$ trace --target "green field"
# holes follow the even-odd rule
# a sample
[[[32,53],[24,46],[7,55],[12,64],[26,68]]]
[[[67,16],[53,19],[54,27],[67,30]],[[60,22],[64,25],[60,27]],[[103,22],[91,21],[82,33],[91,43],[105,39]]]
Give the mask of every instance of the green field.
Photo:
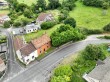
[[[102,15],[102,11],[104,11],[100,8],[91,7],[85,6],[80,2],[76,2],[76,8],[74,10],[70,12],[70,16],[76,19],[77,23],[77,26],[80,27],[84,27],[92,29],[100,29],[105,25],[109,23],[110,23],[110,7],[107,11],[107,15]]]

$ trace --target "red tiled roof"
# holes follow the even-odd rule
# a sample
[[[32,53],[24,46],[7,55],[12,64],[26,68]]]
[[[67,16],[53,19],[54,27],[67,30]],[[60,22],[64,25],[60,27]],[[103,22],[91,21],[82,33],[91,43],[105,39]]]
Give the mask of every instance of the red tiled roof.
[[[47,34],[44,34],[44,35],[40,37],[37,39],[31,41],[33,45],[34,45],[36,49],[51,41],[50,37],[47,36]]]
[[[28,56],[29,55],[36,50],[36,49],[32,43],[30,43],[26,45],[20,49],[21,54],[25,56]]]
[[[15,37],[14,38],[14,46],[16,51],[23,47],[25,45],[22,38],[23,37],[17,36]]]
[[[0,56],[0,64],[4,63],[4,62]]]
[[[44,20],[46,17],[47,16],[51,15],[49,14],[51,13],[41,13],[38,17],[37,19],[40,21],[44,21]]]

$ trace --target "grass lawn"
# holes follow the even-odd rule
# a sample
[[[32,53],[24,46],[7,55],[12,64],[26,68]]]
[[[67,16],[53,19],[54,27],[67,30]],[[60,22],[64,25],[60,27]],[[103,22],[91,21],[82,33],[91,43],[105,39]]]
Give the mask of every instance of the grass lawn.
[[[9,13],[9,10],[0,10],[0,15],[5,15]]]
[[[107,11],[107,15],[103,16],[105,15],[102,15],[102,11],[104,11],[100,8],[91,7],[83,5],[82,3],[78,1],[77,3],[76,1],[76,8],[68,14],[70,14],[70,17],[76,18],[75,19],[77,22],[77,26],[80,27],[84,27],[92,29],[100,29],[104,27],[102,26],[104,26],[109,23],[110,23],[110,7]]]
[[[33,39],[37,38],[41,36],[45,33],[49,34],[47,35],[50,36],[52,32],[56,30],[61,24],[57,24],[59,25],[56,25],[53,27],[47,30],[41,30],[43,29],[36,31],[38,32],[34,32],[29,34],[24,35],[25,40],[28,42],[29,42]]]

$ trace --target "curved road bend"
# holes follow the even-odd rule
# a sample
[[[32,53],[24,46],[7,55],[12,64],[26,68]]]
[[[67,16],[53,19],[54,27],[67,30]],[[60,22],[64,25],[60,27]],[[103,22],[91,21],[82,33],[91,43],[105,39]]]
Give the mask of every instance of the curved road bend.
[[[93,35],[91,36],[90,36],[85,40],[78,42],[72,44],[63,48],[61,48],[57,51],[51,54],[38,63],[36,63],[33,65],[27,68],[23,71],[17,74],[16,74],[12,77],[7,80],[2,81],[5,82],[46,82],[45,78],[46,80],[46,78],[50,73],[55,66],[57,61],[58,63],[60,59],[61,61],[64,57],[70,55],[68,54],[73,54],[83,49],[89,44],[95,44],[106,43],[110,43],[110,40],[100,40],[96,38],[97,36],[98,35]],[[12,47],[11,45],[10,50],[11,55],[13,54],[12,51]],[[10,39],[12,38],[10,38],[9,41],[11,41]],[[10,67],[11,69],[11,66]]]

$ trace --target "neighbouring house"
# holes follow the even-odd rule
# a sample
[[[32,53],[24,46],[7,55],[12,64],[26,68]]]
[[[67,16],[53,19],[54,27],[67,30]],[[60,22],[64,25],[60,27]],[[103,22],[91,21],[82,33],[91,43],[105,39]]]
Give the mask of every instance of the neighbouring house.
[[[30,43],[27,43],[23,40],[24,39],[19,36],[14,37],[14,44],[17,56],[20,61],[27,65],[31,62],[35,60],[35,58],[36,58],[41,54],[43,53],[51,47],[51,41],[50,37],[47,36],[47,34],[45,34],[40,37],[31,41]]]
[[[12,32],[14,35],[19,35],[24,34],[25,29],[21,27],[22,28],[14,28]]]
[[[5,1],[0,1],[0,6],[8,6],[8,3]]]
[[[0,18],[0,24],[2,24],[6,21],[9,21],[10,20],[9,16],[5,15],[1,15]]]
[[[20,61],[22,61],[20,56],[18,55],[20,54],[19,51],[22,47],[26,44],[22,37],[18,36],[15,36],[13,39],[14,43],[14,47],[18,58],[19,58]]]
[[[32,45],[34,44],[30,43],[28,44],[27,44],[20,49],[19,52],[19,59],[22,59],[20,60],[26,64],[26,65],[35,60],[36,57],[37,59],[38,55],[36,48]]]
[[[37,30],[41,29],[40,25],[30,24],[31,25],[26,25],[26,27],[24,27],[25,31],[25,33],[29,33],[37,31]]]
[[[6,68],[6,66],[2,58],[0,56],[0,72],[3,72]]]
[[[38,17],[36,21],[38,24],[42,24],[43,22],[50,21],[54,20],[54,18],[52,14],[50,13],[41,13]]]
[[[98,61],[97,66],[88,74],[86,74],[82,77],[88,82],[110,82],[110,57],[106,58],[102,63],[102,61]]]
[[[38,54],[39,55],[43,53],[51,47],[51,41],[50,37],[46,34],[44,34],[44,35],[38,38],[31,41],[33,45],[34,45],[37,50]]]
[[[15,36],[16,35],[25,34],[34,32],[40,29],[41,28],[40,25],[31,24],[29,25],[24,26],[26,27],[14,28],[12,32]]]

